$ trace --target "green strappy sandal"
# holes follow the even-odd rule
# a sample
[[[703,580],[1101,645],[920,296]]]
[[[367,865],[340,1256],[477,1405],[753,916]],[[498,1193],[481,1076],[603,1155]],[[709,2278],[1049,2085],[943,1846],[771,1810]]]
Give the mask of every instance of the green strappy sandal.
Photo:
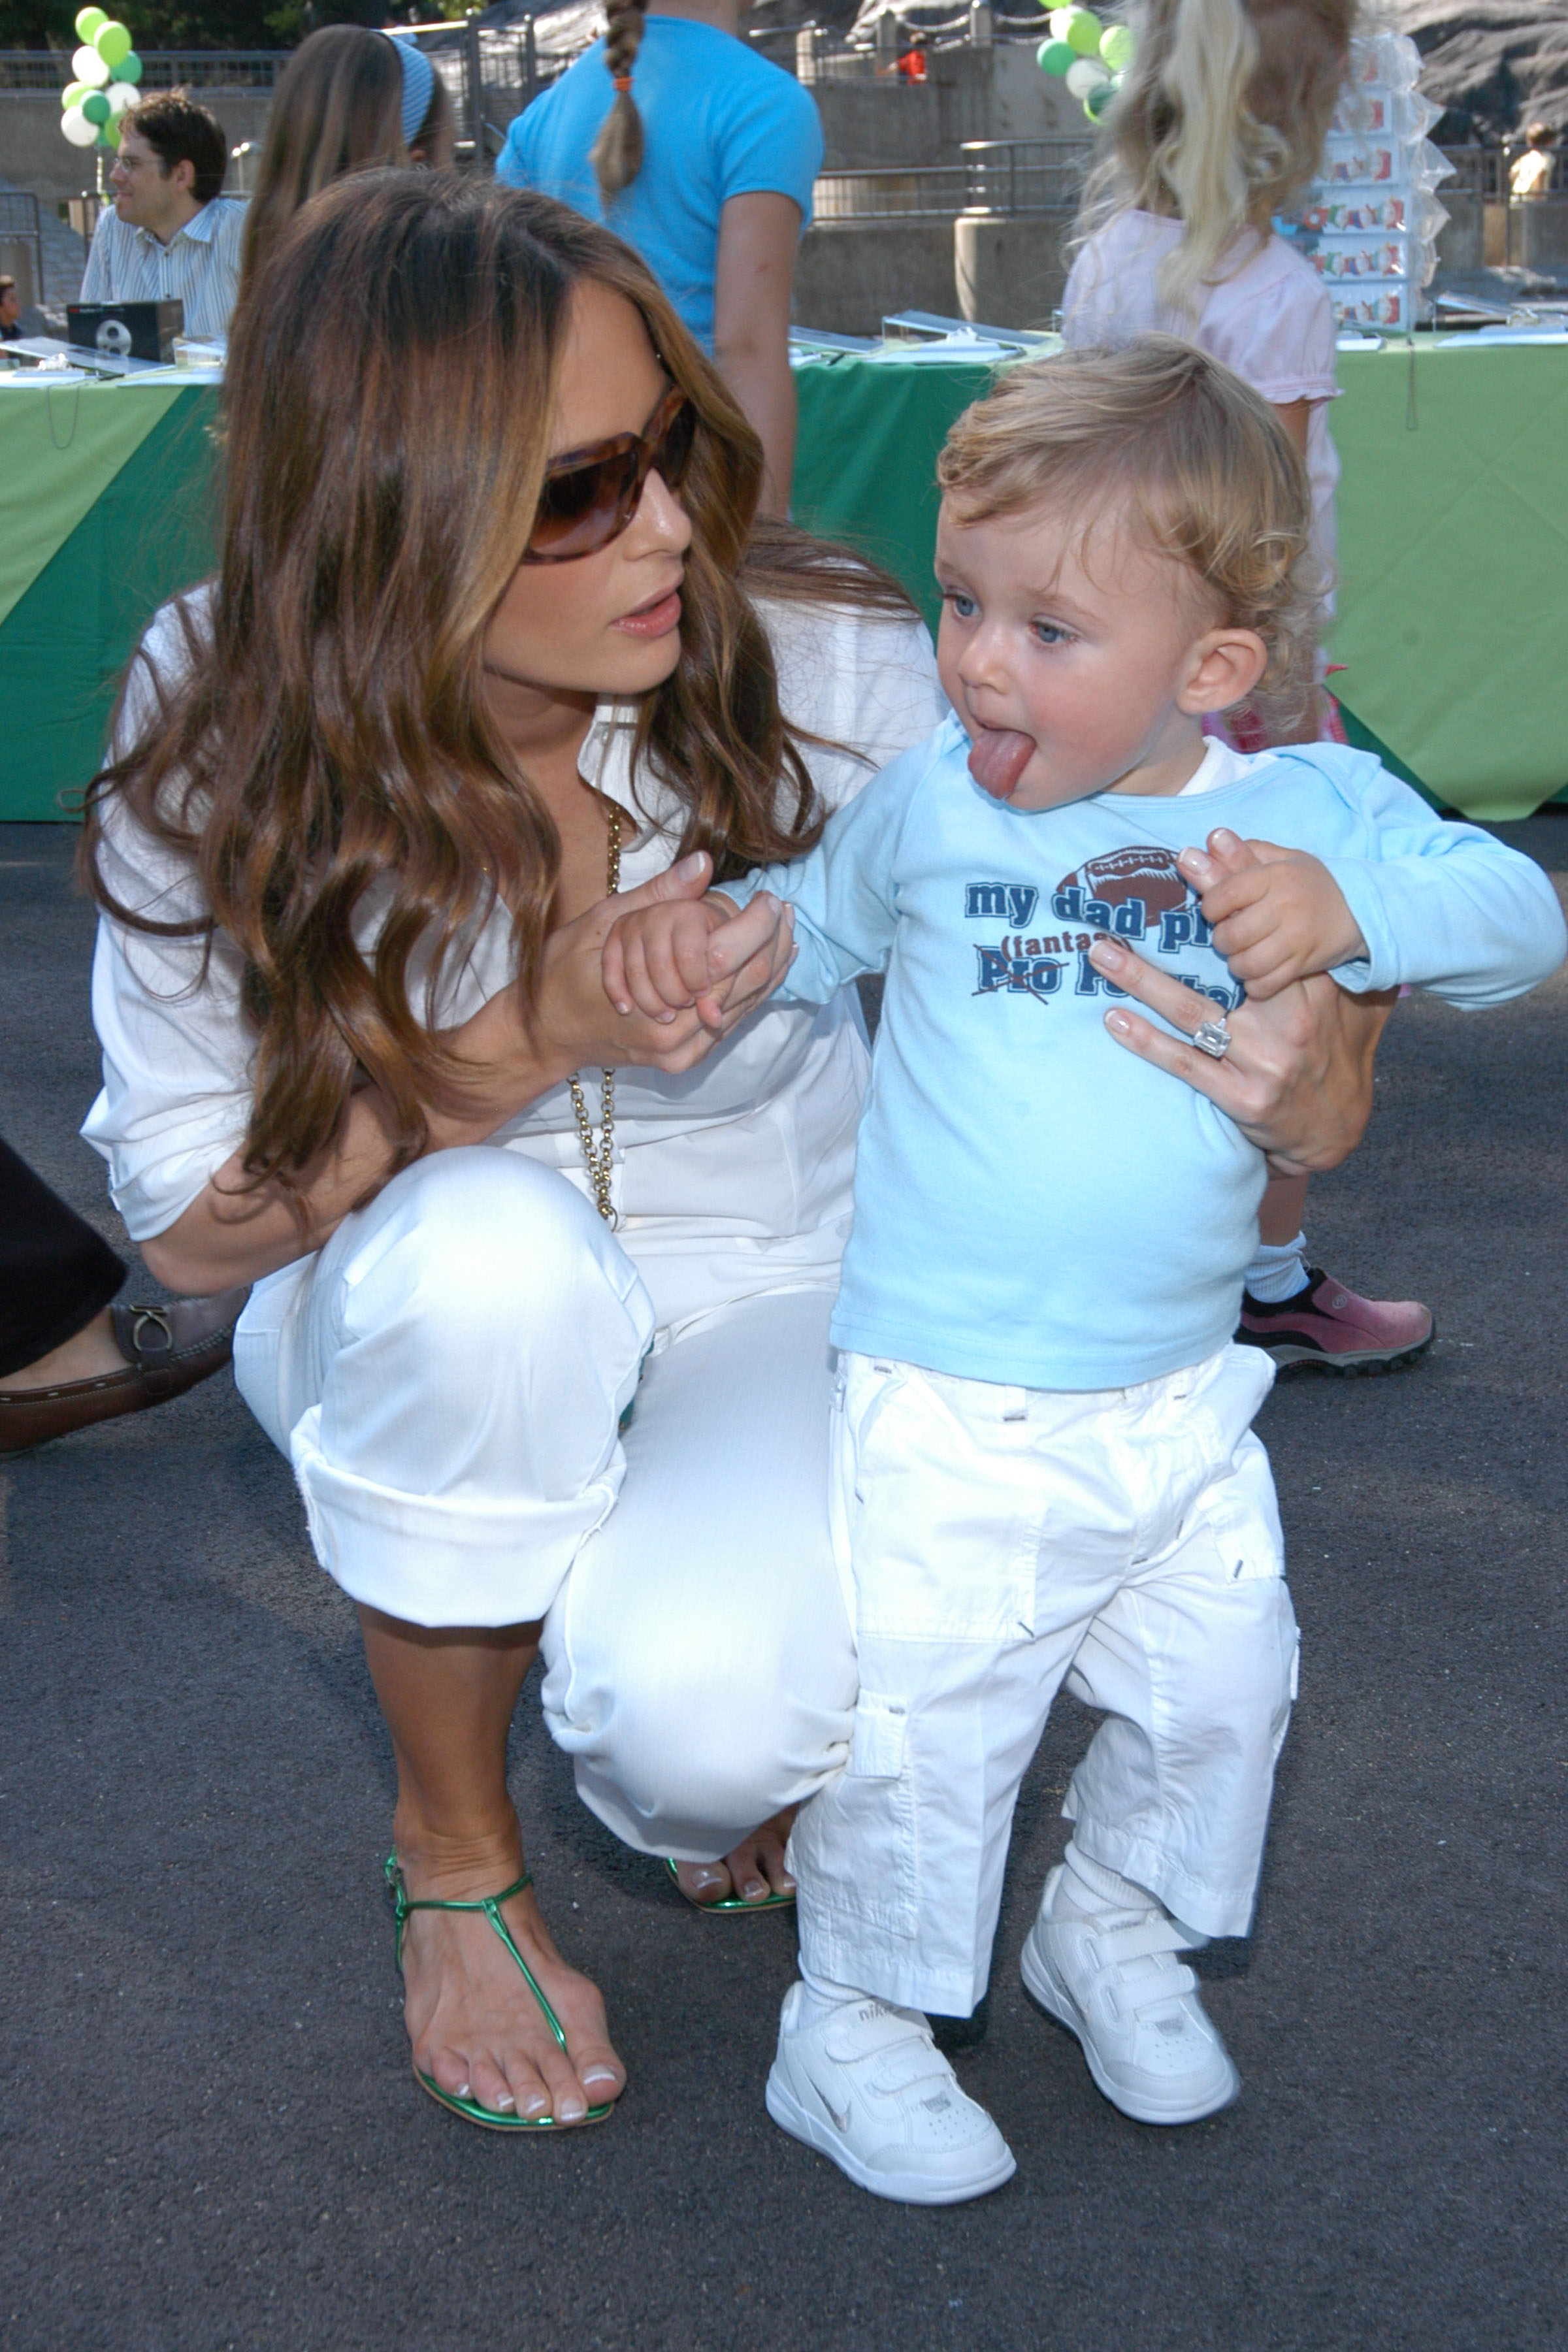
[[[701,1901],[690,1895],[679,1883],[678,1863],[672,1858],[666,1857],[665,1866],[671,1881],[683,1898],[700,1912],[710,1915],[727,1915],[760,1913],[795,1905],[796,1898],[794,1891],[784,1892],[771,1891],[763,1897],[752,1900],[735,1895],[710,1903]]]
[[[420,1910],[483,1913],[522,1974],[562,2051],[567,2050],[566,2036],[550,2003],[503,1920],[500,1906],[533,1884],[529,1871],[499,1894],[472,1901],[409,1898],[395,1852],[387,1857],[384,1871],[385,1884],[393,1903],[395,1933],[395,1959],[401,1971],[405,1926],[409,1914]],[[613,2112],[615,2102],[591,2105],[577,2122],[562,2126],[553,2116],[530,2117],[487,2109],[473,2098],[449,2093],[415,2065],[416,2079],[433,2099],[463,2119],[488,2128],[503,2131],[542,2131],[574,2128],[605,2120]]]

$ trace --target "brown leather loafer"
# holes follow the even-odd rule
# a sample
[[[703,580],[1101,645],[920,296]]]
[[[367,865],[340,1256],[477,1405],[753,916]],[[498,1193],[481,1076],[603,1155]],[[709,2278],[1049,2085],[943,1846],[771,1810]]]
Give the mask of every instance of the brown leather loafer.
[[[95,1423],[145,1410],[191,1389],[231,1360],[234,1328],[249,1294],[247,1286],[208,1297],[180,1300],[160,1307],[116,1305],[110,1310],[116,1343],[127,1360],[123,1371],[31,1391],[0,1388],[0,1456],[25,1451]]]

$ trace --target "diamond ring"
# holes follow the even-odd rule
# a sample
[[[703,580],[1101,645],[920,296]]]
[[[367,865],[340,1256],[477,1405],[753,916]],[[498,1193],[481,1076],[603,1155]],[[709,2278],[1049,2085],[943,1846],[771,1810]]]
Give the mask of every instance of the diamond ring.
[[[1191,1042],[1203,1053],[1216,1060],[1224,1059],[1232,1043],[1232,1034],[1223,1018],[1204,1020],[1192,1034]]]

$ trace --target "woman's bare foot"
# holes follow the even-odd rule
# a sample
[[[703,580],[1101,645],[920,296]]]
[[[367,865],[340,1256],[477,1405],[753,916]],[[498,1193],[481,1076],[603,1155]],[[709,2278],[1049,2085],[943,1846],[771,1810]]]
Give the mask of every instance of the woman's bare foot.
[[[502,1917],[560,2021],[568,2046],[563,2053],[527,1983],[485,1915],[415,1911],[406,1921],[404,1943],[405,2012],[416,2068],[453,2095],[471,2097],[499,2116],[552,2116],[562,2126],[581,2122],[587,2109],[619,2096],[626,2074],[610,2042],[602,1997],[592,1982],[563,1961],[543,1923],[531,1886],[502,1906]],[[520,1876],[521,1865],[515,1844],[510,1853],[439,1859],[400,1854],[410,1898],[478,1899]]]
[[[799,1807],[788,1807],[763,1823],[720,1861],[711,1863],[681,1863],[677,1865],[678,1883],[689,1898],[704,1906],[737,1895],[745,1902],[761,1902],[770,1894],[794,1894],[795,1883],[785,1867],[784,1848]]]
[[[78,1332],[33,1363],[0,1379],[0,1390],[22,1391],[103,1377],[126,1370],[127,1362],[116,1341],[110,1307],[105,1307]]]

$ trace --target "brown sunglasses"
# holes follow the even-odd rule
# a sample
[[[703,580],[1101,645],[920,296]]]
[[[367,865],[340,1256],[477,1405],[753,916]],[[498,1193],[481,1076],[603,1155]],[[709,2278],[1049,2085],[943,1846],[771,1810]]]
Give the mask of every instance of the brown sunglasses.
[[[561,455],[548,466],[532,528],[521,561],[526,563],[556,563],[575,560],[602,549],[626,530],[637,510],[649,473],[656,470],[669,489],[679,488],[691,455],[697,416],[687,395],[674,385],[658,405],[642,435],[626,434]]]

